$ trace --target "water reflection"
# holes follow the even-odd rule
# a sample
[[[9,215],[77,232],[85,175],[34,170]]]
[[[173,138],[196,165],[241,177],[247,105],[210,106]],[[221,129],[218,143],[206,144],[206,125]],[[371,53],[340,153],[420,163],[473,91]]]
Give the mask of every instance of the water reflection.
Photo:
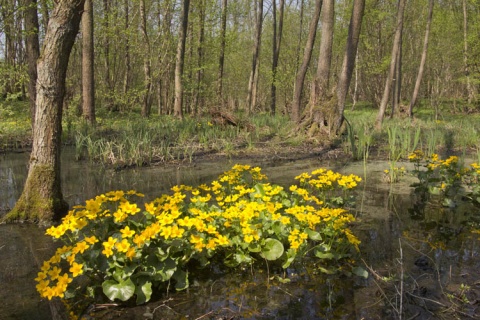
[[[412,178],[405,177],[402,183],[393,185],[381,181],[382,171],[389,166],[382,162],[370,162],[367,169],[359,162],[344,167],[335,162],[319,162],[313,159],[294,162],[242,161],[261,166],[272,182],[285,185],[293,182],[293,176],[322,166],[344,173],[354,173],[364,178],[364,183],[358,187],[357,207],[352,209],[358,220],[355,230],[362,240],[362,259],[372,271],[369,279],[327,277],[317,273],[314,268],[301,265],[287,270],[292,281],[284,284],[277,281],[260,268],[224,273],[213,265],[192,275],[193,282],[187,291],[167,294],[162,291],[156,301],[137,308],[107,310],[96,312],[97,319],[108,319],[114,316],[124,319],[145,319],[145,315],[152,315],[153,319],[183,319],[187,318],[226,319],[396,319],[400,308],[399,292],[401,275],[403,275],[403,318],[423,319],[439,317],[449,318],[459,307],[466,317],[477,318],[480,290],[478,271],[480,267],[479,235],[469,233],[471,225],[479,225],[479,209],[469,204],[461,205],[455,208],[446,208],[433,201],[428,202],[412,192]],[[208,183],[234,164],[229,161],[206,163],[181,167],[153,167],[116,171],[86,162],[73,162],[73,154],[68,151],[63,154],[62,179],[64,196],[70,205],[80,204],[98,194],[117,189],[134,190],[145,193],[148,200],[168,191],[174,185]],[[49,306],[40,300],[34,288],[34,279],[39,265],[52,252],[52,242],[35,226],[2,225],[0,229],[0,300],[0,319],[50,319]],[[27,174],[28,154],[8,154],[0,157],[0,210],[11,208],[20,194]],[[469,304],[462,305],[458,300],[462,293]],[[460,285],[466,285],[471,288],[466,291]]]

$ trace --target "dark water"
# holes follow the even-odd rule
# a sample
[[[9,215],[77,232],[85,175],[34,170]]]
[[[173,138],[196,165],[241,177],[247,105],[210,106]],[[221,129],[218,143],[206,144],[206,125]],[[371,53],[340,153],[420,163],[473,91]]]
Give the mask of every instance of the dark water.
[[[469,232],[480,215],[480,209],[470,205],[462,205],[453,209],[445,208],[435,203],[422,203],[409,185],[416,179],[404,176],[401,183],[391,185],[382,181],[381,177],[388,164],[383,162],[369,163],[366,168],[360,163],[340,167],[336,161],[322,162],[313,159],[293,162],[279,162],[259,161],[249,164],[261,166],[271,182],[281,184],[293,183],[293,177],[302,172],[324,167],[345,173],[354,173],[365,179],[358,189],[357,207],[353,211],[359,220],[354,229],[361,239],[362,261],[357,262],[370,272],[369,278],[327,276],[320,274],[312,267],[299,265],[286,271],[292,282],[283,284],[277,281],[264,268],[250,269],[225,274],[211,267],[192,279],[191,287],[187,291],[162,295],[154,302],[134,308],[98,308],[94,314],[99,319],[421,319],[463,319],[480,318],[480,263],[479,236]],[[180,167],[156,167],[131,169],[118,172],[85,162],[75,162],[72,155],[65,151],[62,172],[63,194],[71,205],[82,203],[86,200],[106,191],[135,189],[151,199],[169,191],[173,185],[207,183],[232,166],[232,162],[199,163]],[[51,319],[50,306],[36,294],[34,280],[40,264],[51,255],[54,245],[39,228],[29,225],[0,225],[0,319]],[[27,172],[28,154],[9,154],[0,157],[0,209],[7,210],[13,206],[21,191]]]

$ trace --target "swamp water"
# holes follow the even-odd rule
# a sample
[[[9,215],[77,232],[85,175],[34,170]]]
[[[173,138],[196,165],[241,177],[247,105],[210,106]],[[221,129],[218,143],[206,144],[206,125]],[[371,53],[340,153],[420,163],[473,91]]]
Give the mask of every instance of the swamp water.
[[[360,266],[369,270],[369,279],[322,274],[307,264],[286,269],[290,283],[280,283],[273,275],[283,276],[281,270],[255,268],[226,273],[214,266],[191,275],[189,290],[164,294],[146,305],[127,308],[116,308],[106,305],[96,307],[94,319],[424,319],[480,319],[480,235],[471,233],[469,224],[480,224],[480,208],[465,204],[452,209],[433,203],[422,202],[410,186],[416,179],[407,175],[394,185],[382,181],[383,172],[389,165],[384,162],[358,163],[339,165],[340,161],[321,161],[310,159],[291,162],[256,161],[247,163],[261,168],[272,183],[284,185],[293,184],[295,175],[322,167],[343,173],[353,173],[365,179],[357,188],[357,206],[350,211],[358,218],[353,230],[362,241]],[[62,179],[64,196],[70,205],[80,204],[98,194],[113,190],[136,190],[145,194],[147,199],[153,199],[177,184],[196,185],[209,182],[234,165],[228,161],[204,163],[183,167],[160,167],[138,168],[117,172],[84,162],[75,162],[72,154],[65,152],[62,164]],[[38,227],[26,224],[18,225],[0,225],[0,319],[52,319],[52,305],[41,299],[35,289],[35,277],[43,261],[51,256],[55,245]],[[27,172],[28,154],[10,154],[0,156],[0,213],[12,207],[21,192]]]

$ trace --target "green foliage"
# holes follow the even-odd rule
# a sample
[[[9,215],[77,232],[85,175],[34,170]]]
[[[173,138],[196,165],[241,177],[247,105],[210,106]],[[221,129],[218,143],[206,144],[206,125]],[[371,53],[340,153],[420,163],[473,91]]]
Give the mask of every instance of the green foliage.
[[[458,156],[451,156],[443,161],[436,153],[426,157],[421,151],[416,151],[409,156],[409,160],[415,164],[414,173],[420,181],[414,185],[416,192],[421,194],[439,196],[444,206],[451,207],[456,206],[458,201],[462,199],[469,199],[480,204],[480,187],[479,183],[480,171],[480,167],[478,163],[472,163],[469,168],[465,168],[459,164]]]
[[[78,305],[78,301],[98,301],[103,296],[110,300],[129,301],[135,299],[138,305],[150,300],[155,289],[166,288],[172,283],[178,291],[189,287],[189,272],[193,265],[204,267],[214,261],[223,261],[224,266],[232,268],[243,265],[252,265],[261,258],[286,268],[296,261],[308,256],[322,260],[320,271],[333,273],[340,269],[348,272],[352,257],[360,242],[347,226],[356,219],[341,207],[352,200],[350,191],[361,179],[353,175],[343,175],[322,168],[296,177],[300,184],[286,188],[266,182],[266,177],[259,168],[246,165],[236,165],[209,185],[173,187],[170,195],[166,194],[148,203],[143,210],[132,199],[144,196],[134,191],[113,191],[86,201],[85,205],[76,207],[63,219],[61,224],[48,229],[47,234],[62,241],[65,245],[58,249],[53,257],[43,264],[37,278],[37,289],[42,297],[50,299],[57,297],[66,300],[74,299],[67,305]],[[351,271],[355,274],[366,275],[357,268]],[[72,310],[78,314],[82,310]]]

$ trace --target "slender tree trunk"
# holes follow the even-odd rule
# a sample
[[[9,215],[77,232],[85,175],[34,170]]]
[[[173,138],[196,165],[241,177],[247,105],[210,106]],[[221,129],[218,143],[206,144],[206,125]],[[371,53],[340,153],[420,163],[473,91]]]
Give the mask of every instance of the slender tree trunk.
[[[473,88],[471,83],[470,76],[470,72],[468,62],[468,21],[467,4],[467,0],[462,0],[463,14],[463,29],[464,49],[463,53],[464,71],[465,76],[466,80],[467,100],[470,105],[474,96]]]
[[[126,95],[129,89],[130,83],[131,64],[130,59],[130,43],[129,39],[128,30],[130,26],[129,15],[129,0],[124,0],[124,29],[126,33],[124,37],[125,39],[125,49],[124,47],[125,52],[124,56],[125,70],[123,86],[123,94]]]
[[[144,71],[144,80],[145,92],[143,98],[143,102],[142,109],[141,113],[143,117],[149,117],[151,112],[151,94],[152,88],[151,65],[151,49],[150,42],[147,30],[147,22],[145,4],[145,0],[140,0],[140,4],[139,8],[140,14],[140,28],[143,39],[145,46],[145,51],[143,55]]]
[[[3,220],[10,221],[36,221],[42,223],[46,223],[65,214],[69,208],[62,195],[60,177],[60,167],[62,107],[65,90],[65,81],[70,52],[78,32],[82,11],[84,7],[84,0],[63,0],[56,3],[50,18],[44,41],[43,53],[38,62],[37,68],[38,76],[36,113],[34,126],[32,151],[30,157],[29,170],[22,194],[13,209]]]
[[[397,13],[396,26],[396,30],[392,50],[390,66],[389,72],[386,79],[384,92],[382,98],[380,105],[378,114],[376,120],[376,127],[380,128],[382,124],[390,93],[391,88],[398,56],[398,52],[400,48],[401,38],[403,26],[403,22],[404,12],[406,0],[399,0]]]
[[[32,129],[35,121],[36,86],[37,82],[37,61],[40,54],[38,30],[39,30],[39,24],[37,12],[37,4],[36,0],[24,0],[25,9],[24,16],[25,31],[26,35],[25,37],[26,47],[26,55],[28,67],[28,75],[29,75],[28,92]]]
[[[190,0],[183,0],[183,3],[181,17],[181,23],[178,40],[176,60],[175,77],[175,93],[174,112],[174,116],[181,119],[183,118],[183,112],[182,108],[183,102],[183,83],[184,63],[185,51],[187,32],[188,20],[189,8]]]
[[[111,67],[111,36],[109,35],[110,29],[110,22],[112,18],[111,0],[103,0],[103,23],[102,21],[103,35],[102,39],[103,63],[105,68],[103,73],[102,73],[105,84],[105,88],[109,93],[113,93],[115,89],[114,86],[114,82],[111,75],[115,73]],[[111,94],[107,94],[105,98],[104,104],[107,110],[113,111],[117,108],[113,105],[114,103]],[[113,21],[115,21],[115,17],[113,17]]]
[[[206,5],[205,0],[201,0],[199,3],[199,16],[200,20],[199,33],[198,45],[197,50],[197,63],[196,84],[196,88],[193,105],[193,113],[197,114],[199,108],[203,108],[202,86],[203,76],[203,61],[204,49],[205,27],[205,15]]]
[[[429,0],[429,8],[427,21],[425,34],[423,46],[421,59],[418,72],[412,97],[409,107],[408,115],[411,119],[413,116],[413,109],[416,103],[420,88],[422,80],[425,67],[428,49],[429,37],[433,13],[434,4],[435,0]]]
[[[301,103],[304,81],[310,61],[316,36],[316,33],[321,11],[323,0],[316,0],[315,5],[315,10],[310,24],[308,37],[301,66],[300,67],[297,73],[295,82],[294,95],[292,103],[292,114],[291,114],[293,122],[299,122],[300,120]]]
[[[333,125],[331,127],[331,131],[338,133],[339,132],[344,120],[344,115],[345,103],[353,72],[355,67],[355,63],[358,45],[365,6],[365,0],[356,0],[353,7],[352,14],[349,26],[349,29],[346,47],[343,62],[342,71],[341,71],[337,86],[337,106],[335,110],[335,117]]]
[[[397,53],[397,57],[393,81],[392,107],[391,110],[390,118],[393,118],[396,110],[398,110],[399,105],[401,100],[401,96],[402,74],[402,49],[403,45],[402,36],[400,38],[399,49]]]
[[[48,26],[49,17],[50,13],[48,9],[48,7],[47,0],[40,0],[40,9],[42,20],[41,18],[42,24],[42,25],[45,31],[47,30]]]
[[[299,22],[299,26],[298,30],[299,30],[298,36],[298,40],[296,48],[296,52],[295,57],[296,57],[295,62],[295,74],[299,73],[298,72],[300,55],[302,41],[303,37],[302,38],[303,33],[303,29],[304,11],[304,0],[300,0],[300,5]],[[297,0],[297,4],[298,6],[298,2]]]
[[[223,86],[224,64],[225,58],[226,38],[226,34],[227,12],[227,0],[222,0],[222,6],[221,29],[220,49],[219,60],[219,67],[217,81],[217,94],[218,102],[222,105],[224,104],[223,93]]]
[[[276,0],[273,0],[273,28],[272,51],[273,54],[272,59],[272,72],[271,95],[271,100],[270,113],[275,116],[276,110],[276,88],[277,90],[276,81],[276,77],[280,52],[281,43],[283,30],[283,22],[285,2],[284,0],[280,0],[279,16],[278,29],[278,34],[277,31],[276,10],[277,12],[276,4]]]
[[[322,30],[319,54],[316,75],[311,90],[310,102],[309,102],[311,111],[316,105],[318,101],[326,101],[328,93],[332,55],[335,13],[334,8],[335,0],[324,0],[321,15],[321,22]]]
[[[93,0],[85,0],[84,10],[82,16],[82,99],[83,116],[88,123],[94,125],[96,121],[95,114],[95,99],[94,76],[94,48],[93,5]]]
[[[258,6],[256,1],[256,11],[255,9],[256,16],[256,33],[254,43],[252,59],[252,67],[250,75],[248,87],[247,104],[247,110],[249,114],[253,110],[256,99],[256,86],[258,78],[258,73],[259,58],[261,42],[261,38],[263,19],[263,0],[258,0]]]

